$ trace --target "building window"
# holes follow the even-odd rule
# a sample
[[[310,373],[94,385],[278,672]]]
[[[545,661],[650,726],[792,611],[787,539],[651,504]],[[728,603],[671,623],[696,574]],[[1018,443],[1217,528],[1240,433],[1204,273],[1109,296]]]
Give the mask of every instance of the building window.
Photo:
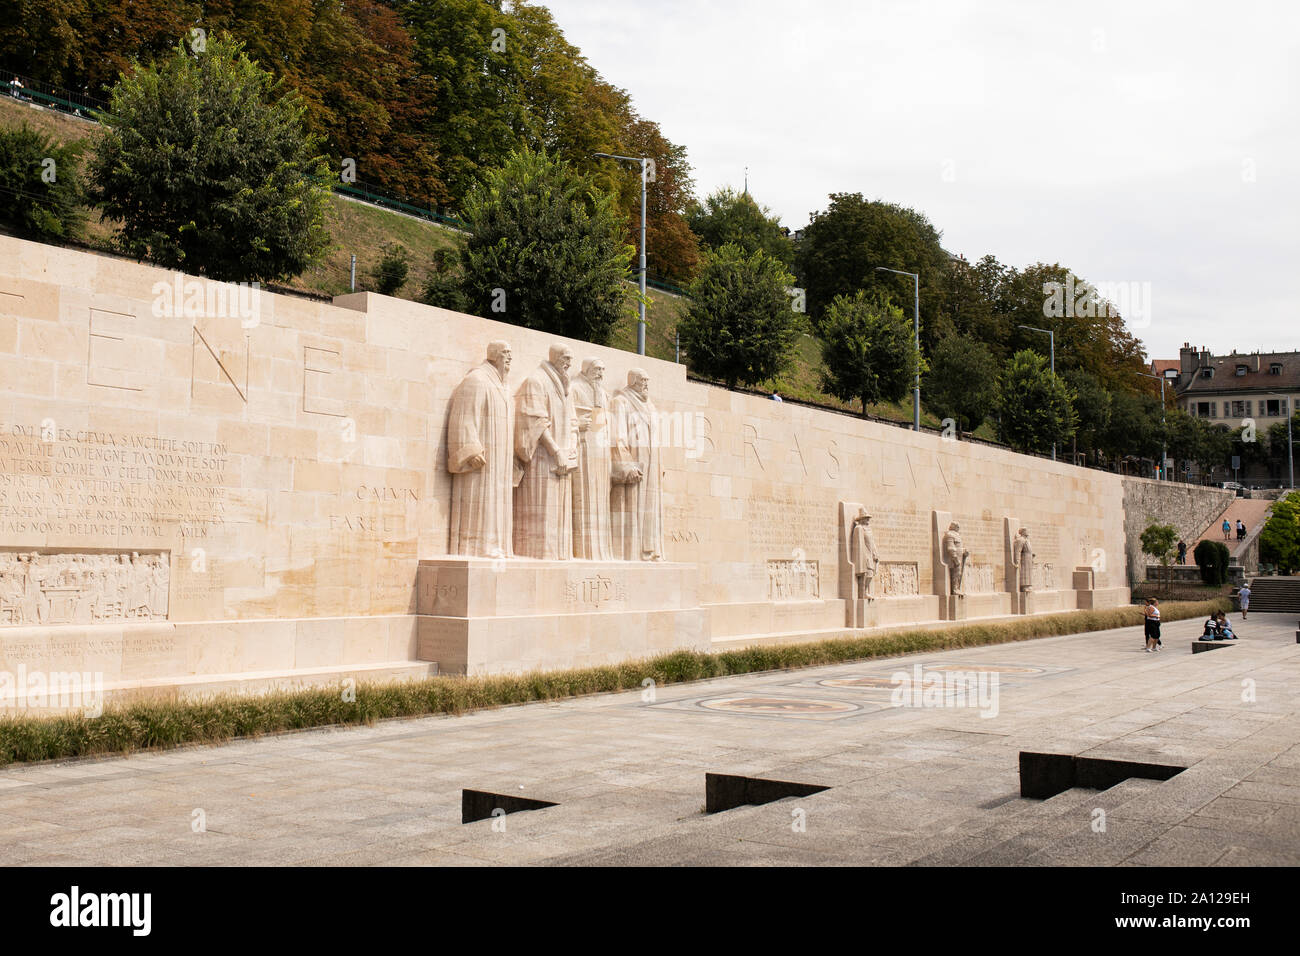
[[[1252,404],[1250,400],[1235,400],[1231,402],[1231,416],[1236,417],[1244,418],[1250,416]]]
[[[1270,363],[1269,374],[1274,375],[1280,375],[1282,371],[1282,363]]]
[[[1202,370],[1202,377],[1209,379],[1209,378],[1213,378],[1214,373],[1214,369],[1211,367],[1207,367]]]
[[[1235,369],[1235,373],[1238,377],[1247,375],[1248,370],[1248,366],[1243,364],[1238,364]]]
[[[1215,402],[1198,402],[1195,406],[1196,410],[1195,415],[1203,418],[1207,417],[1211,418],[1216,417],[1215,410]]]

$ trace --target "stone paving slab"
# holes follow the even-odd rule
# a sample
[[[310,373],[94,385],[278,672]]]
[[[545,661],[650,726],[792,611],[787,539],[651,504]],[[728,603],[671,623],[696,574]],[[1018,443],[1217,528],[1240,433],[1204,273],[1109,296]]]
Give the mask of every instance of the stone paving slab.
[[[659,687],[649,702],[637,691],[469,714],[276,736],[223,746],[0,769],[0,860],[9,865],[845,865],[1251,865],[1300,863],[1300,657],[1293,616],[1256,614],[1231,655],[1192,655],[1187,646],[1200,621],[1165,624],[1166,650],[1146,655],[1139,628]],[[1168,781],[1129,779],[1105,791],[1069,790],[1041,802],[1019,797],[1018,754],[1022,749],[1186,766]],[[998,674],[996,707],[959,706],[950,692],[931,699],[944,706],[891,706],[891,688],[878,681],[920,664],[925,674]],[[705,772],[752,775],[829,786],[822,793],[713,815],[703,813]],[[556,801],[559,806],[461,825],[462,787]],[[207,829],[195,833],[191,823],[200,809]]]

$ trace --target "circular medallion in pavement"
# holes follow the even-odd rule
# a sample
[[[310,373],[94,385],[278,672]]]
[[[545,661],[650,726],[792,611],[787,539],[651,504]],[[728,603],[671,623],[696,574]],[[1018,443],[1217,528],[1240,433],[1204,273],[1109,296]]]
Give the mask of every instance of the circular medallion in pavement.
[[[859,710],[858,706],[847,702],[821,699],[773,697],[763,696],[717,698],[701,701],[700,706],[706,709],[742,713],[805,717],[841,714]]]
[[[835,687],[876,688],[893,689],[899,686],[899,682],[890,677],[878,676],[854,677],[825,679],[818,682],[821,686]]]
[[[922,667],[926,671],[952,672],[994,673],[1009,674],[1017,673],[1024,674],[1035,674],[1044,673],[1041,668],[1021,666],[975,665],[957,664],[942,664]]]

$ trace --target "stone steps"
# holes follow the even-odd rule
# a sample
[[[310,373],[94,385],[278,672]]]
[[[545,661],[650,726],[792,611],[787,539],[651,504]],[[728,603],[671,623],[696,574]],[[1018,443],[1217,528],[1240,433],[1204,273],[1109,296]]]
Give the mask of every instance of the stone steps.
[[[1252,580],[1249,611],[1300,613],[1300,577],[1262,577]]]

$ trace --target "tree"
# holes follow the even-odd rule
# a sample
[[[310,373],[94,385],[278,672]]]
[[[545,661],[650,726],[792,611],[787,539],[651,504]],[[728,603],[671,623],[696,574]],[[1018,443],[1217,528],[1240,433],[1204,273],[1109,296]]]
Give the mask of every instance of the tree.
[[[990,350],[981,342],[963,335],[951,335],[939,341],[929,356],[923,393],[928,410],[943,419],[953,419],[961,431],[973,432],[982,424],[992,410],[997,398],[998,366]]]
[[[691,288],[691,302],[677,327],[689,366],[701,375],[725,381],[728,387],[756,384],[777,376],[790,365],[794,346],[804,327],[801,313],[794,311],[787,289],[794,280],[780,263],[759,250],[747,256],[739,246],[729,244],[714,252],[705,253],[705,262]]]
[[[226,281],[281,280],[297,275],[320,258],[330,241],[324,222],[329,190],[321,183],[326,171],[315,138],[304,132],[302,102],[249,60],[237,42],[211,37],[204,52],[192,56],[180,45],[167,61],[124,77],[113,90],[110,109],[116,119],[101,137],[92,165],[93,193],[105,217],[123,220],[118,242],[127,254]]]
[[[401,244],[390,244],[383,247],[380,258],[371,269],[371,278],[376,291],[381,294],[392,296],[396,294],[406,282],[409,274],[410,259],[406,249]]]
[[[877,271],[879,266],[919,273],[923,316],[932,316],[949,257],[940,244],[940,234],[922,213],[890,203],[865,200],[860,193],[835,193],[830,196],[831,204],[825,212],[815,212],[796,249],[799,278],[806,291],[810,315],[816,325],[836,295],[881,291],[911,312],[915,292],[912,277]],[[928,349],[938,336],[931,334],[928,321],[922,324],[923,348]]]
[[[870,296],[862,291],[850,296],[836,296],[825,314],[821,323],[822,356],[826,367],[822,374],[822,389],[844,401],[860,400],[864,415],[868,404],[881,401],[897,401],[904,397],[914,381],[918,361],[911,324],[900,309],[879,293]]]
[[[0,207],[0,224],[20,235],[53,240],[73,238],[79,234],[84,217],[82,203],[84,198],[80,166],[85,141],[61,144],[32,129],[24,122],[20,129],[0,129],[0,194],[5,198]]]
[[[469,312],[470,305],[465,289],[463,268],[461,262],[463,242],[453,247],[435,250],[425,283],[420,295],[420,301],[426,304],[462,313]]]
[[[1260,560],[1277,566],[1280,573],[1291,574],[1300,568],[1300,492],[1292,492],[1274,505],[1271,515],[1260,534]]]
[[[1075,396],[1073,404],[1078,420],[1075,439],[1078,446],[1083,448],[1084,452],[1094,452],[1101,448],[1112,419],[1113,402],[1111,394],[1094,375],[1082,369],[1068,369],[1062,376]]]
[[[1156,558],[1165,570],[1166,594],[1168,594],[1172,583],[1170,567],[1178,538],[1177,530],[1173,526],[1153,523],[1142,532],[1140,540],[1143,553]]]
[[[1019,451],[1046,451],[1054,444],[1060,446],[1069,440],[1075,431],[1077,419],[1072,404],[1073,396],[1063,379],[1052,374],[1044,357],[1032,351],[1025,350],[1016,353],[1009,362],[1000,381],[997,405],[999,438]]]
[[[794,265],[794,246],[781,227],[779,219],[765,206],[761,206],[746,193],[738,193],[730,187],[724,187],[709,195],[703,203],[695,202],[687,210],[685,222],[707,248],[715,250],[728,243],[736,244],[748,255],[760,249],[790,269]]]
[[[589,179],[574,172],[568,163],[526,149],[510,154],[503,169],[492,171],[465,201],[464,217],[470,233],[462,248],[463,289],[470,310],[482,316],[604,345],[632,293],[628,283],[631,249],[621,242],[622,222],[611,196],[597,193]]]

